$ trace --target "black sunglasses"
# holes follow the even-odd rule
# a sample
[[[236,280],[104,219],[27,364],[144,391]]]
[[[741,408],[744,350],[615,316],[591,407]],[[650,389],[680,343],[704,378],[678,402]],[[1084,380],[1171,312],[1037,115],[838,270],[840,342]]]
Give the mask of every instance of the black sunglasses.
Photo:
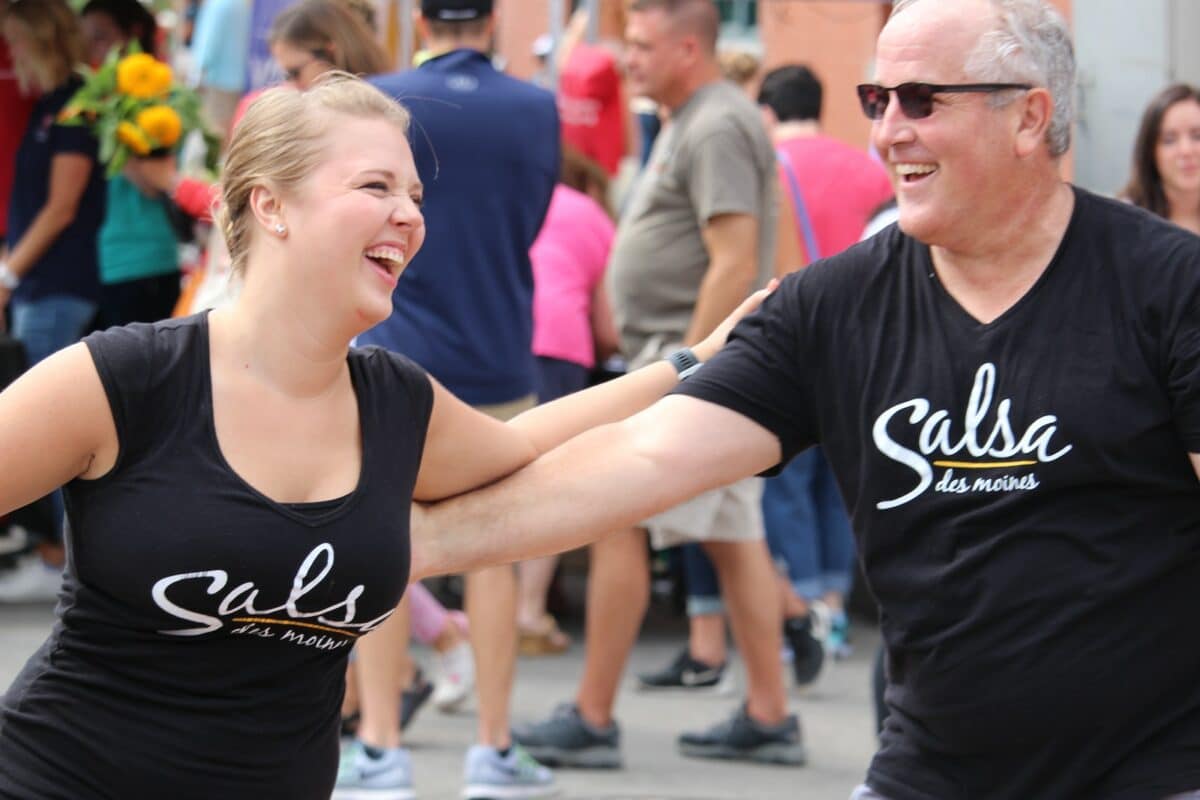
[[[889,88],[878,84],[861,84],[856,87],[863,112],[871,120],[881,120],[887,108],[891,91],[896,93],[903,114],[910,119],[921,119],[930,116],[934,109],[933,100],[937,93],[991,93],[1010,90],[1031,90],[1033,85],[1020,83],[983,83],[942,85],[917,82],[907,82]]]

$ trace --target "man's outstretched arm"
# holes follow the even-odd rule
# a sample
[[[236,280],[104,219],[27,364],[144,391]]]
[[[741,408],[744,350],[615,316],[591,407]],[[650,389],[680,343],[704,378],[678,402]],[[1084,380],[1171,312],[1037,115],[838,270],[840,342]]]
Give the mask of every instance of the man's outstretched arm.
[[[780,443],[771,432],[738,413],[704,400],[672,395],[622,422],[595,428],[542,455],[516,473],[492,485],[431,505],[413,507],[413,580],[435,574],[467,571],[487,565],[525,559],[580,547],[612,531],[628,527],[700,493],[761,472],[780,461]]]

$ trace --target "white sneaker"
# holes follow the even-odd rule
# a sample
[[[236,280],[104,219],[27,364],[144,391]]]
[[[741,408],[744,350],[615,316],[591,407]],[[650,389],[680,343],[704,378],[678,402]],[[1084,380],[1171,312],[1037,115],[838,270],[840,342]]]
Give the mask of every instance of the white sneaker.
[[[15,524],[10,526],[2,533],[0,533],[0,555],[11,555],[22,552],[28,545],[29,541],[28,533],[24,527]]]
[[[62,569],[48,565],[36,553],[19,558],[16,566],[0,575],[0,603],[43,602],[57,599],[62,581]]]
[[[463,641],[446,652],[435,654],[436,661],[434,682],[435,688],[431,701],[438,710],[447,713],[457,710],[470,695],[474,687],[474,664],[472,652],[468,641]]]

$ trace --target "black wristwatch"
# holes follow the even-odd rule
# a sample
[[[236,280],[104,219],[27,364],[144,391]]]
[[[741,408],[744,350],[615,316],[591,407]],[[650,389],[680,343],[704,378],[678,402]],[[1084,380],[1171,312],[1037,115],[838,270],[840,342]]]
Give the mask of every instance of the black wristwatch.
[[[698,371],[703,364],[697,357],[691,348],[683,347],[666,356],[666,360],[670,362],[677,372],[678,378],[681,381]]]

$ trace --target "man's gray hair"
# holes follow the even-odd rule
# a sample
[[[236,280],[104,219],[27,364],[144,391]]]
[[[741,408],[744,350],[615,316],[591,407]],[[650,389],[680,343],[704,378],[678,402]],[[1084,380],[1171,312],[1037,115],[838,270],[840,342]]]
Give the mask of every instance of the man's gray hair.
[[[1052,95],[1054,110],[1046,138],[1051,157],[1062,156],[1070,147],[1072,125],[1074,121],[1075,57],[1069,30],[1065,21],[1058,11],[1045,0],[989,0],[997,14],[997,27],[983,35],[964,65],[965,72],[974,80],[990,82],[1023,82],[1046,88]],[[897,0],[891,16],[899,13],[921,0]],[[1012,93],[1002,93],[992,98],[1000,106],[1012,100]]]

